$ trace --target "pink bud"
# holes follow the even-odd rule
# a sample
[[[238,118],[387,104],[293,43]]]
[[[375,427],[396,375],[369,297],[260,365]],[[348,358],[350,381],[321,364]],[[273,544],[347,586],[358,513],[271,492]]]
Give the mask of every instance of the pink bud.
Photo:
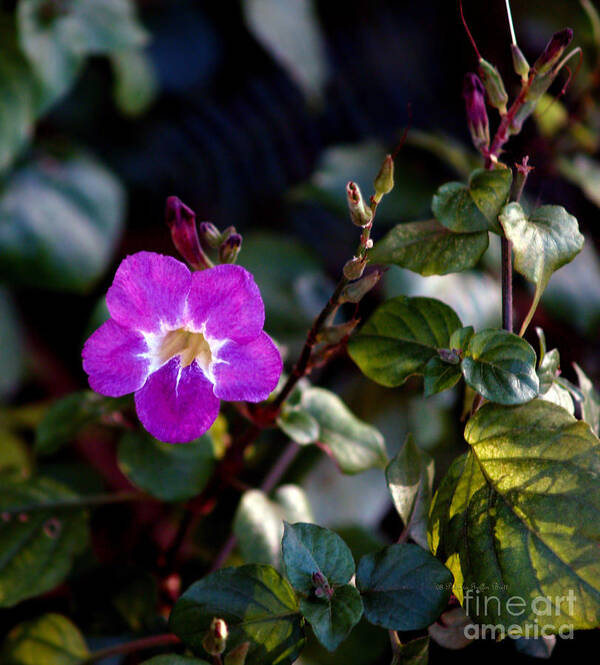
[[[196,228],[195,213],[176,196],[167,197],[165,214],[166,222],[170,229],[173,243],[180,254],[191,266],[197,269],[203,269],[209,266],[205,256],[201,248]]]
[[[463,97],[465,101],[467,120],[472,139],[475,146],[478,150],[483,151],[488,148],[490,139],[489,132],[489,124],[485,100],[485,90],[481,81],[477,75],[473,73],[469,73],[465,76],[463,88]]]
[[[573,37],[573,32],[571,28],[566,28],[554,34],[546,46],[543,53],[538,58],[534,65],[537,74],[542,74],[548,71],[556,64],[571,41]]]

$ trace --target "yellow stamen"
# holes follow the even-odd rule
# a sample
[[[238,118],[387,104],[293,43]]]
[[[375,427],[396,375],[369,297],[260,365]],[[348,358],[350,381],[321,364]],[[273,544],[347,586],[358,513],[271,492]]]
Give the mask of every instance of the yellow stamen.
[[[181,360],[181,367],[187,367],[196,360],[203,370],[207,370],[212,360],[212,356],[209,344],[202,333],[188,331],[184,329],[169,331],[165,336],[160,346],[159,353],[159,358],[161,363],[165,363],[172,358],[179,355]]]

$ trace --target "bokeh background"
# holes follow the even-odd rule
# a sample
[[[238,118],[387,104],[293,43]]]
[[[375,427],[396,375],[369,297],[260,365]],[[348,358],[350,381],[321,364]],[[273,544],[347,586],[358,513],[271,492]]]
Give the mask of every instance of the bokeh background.
[[[454,1],[404,2],[397,0],[228,0],[221,2],[138,0],[135,15],[121,16],[97,36],[97,47],[55,58],[41,31],[22,36],[27,17],[16,25],[17,2],[0,2],[0,378],[0,440],[27,436],[26,426],[47,401],[87,385],[80,364],[81,343],[106,315],[102,297],[122,256],[142,249],[174,254],[164,219],[165,198],[175,194],[195,210],[199,220],[211,220],[221,229],[233,224],[245,237],[240,262],[254,272],[268,307],[266,328],[292,357],[358,238],[346,215],[344,185],[351,178],[367,193],[382,157],[396,145],[406,125],[411,128],[396,161],[396,188],[380,207],[373,236],[377,239],[395,223],[429,218],[431,194],[447,179],[464,179],[478,159],[470,147],[461,95],[463,75],[477,65]],[[554,31],[569,25],[583,51],[582,63],[561,102],[547,103],[508,147],[508,164],[528,155],[534,168],[526,194],[530,202],[562,204],[577,217],[588,242],[582,255],[552,278],[534,323],[544,328],[549,347],[560,348],[563,376],[575,380],[573,361],[597,382],[600,375],[600,262],[598,258],[600,203],[600,48],[588,17],[577,0],[513,0],[513,10],[520,47],[533,61]],[[361,378],[348,360],[339,359],[314,378],[340,394],[359,417],[380,427],[393,454],[409,431],[435,457],[437,481],[463,446],[460,419],[463,395],[457,390],[424,401],[417,379],[398,390],[387,390]],[[305,485],[318,523],[341,529],[358,553],[396,536],[401,523],[395,515],[380,471],[342,478],[321,454],[306,452],[289,476]],[[492,246],[478,269],[458,275],[425,278],[392,268],[362,306],[365,316],[382,298],[400,294],[437,296],[455,308],[465,325],[500,325],[499,247]],[[90,635],[119,632],[112,594],[139,558],[148,559],[148,534],[130,531],[132,517],[108,509],[99,517],[105,557],[83,585],[80,597],[66,601]],[[503,0],[464,1],[465,12],[482,54],[499,67],[513,94],[518,82],[510,63],[509,33]],[[364,627],[333,657],[312,645],[303,663],[362,665],[387,662],[386,633]],[[183,574],[187,582],[196,578],[225,537],[237,497],[233,492],[198,531],[198,547]],[[116,482],[108,471],[110,453],[89,452],[68,452],[45,463],[48,472],[77,477],[81,484]],[[479,662],[480,658],[529,662],[508,644],[478,643],[459,653],[432,647],[431,662]],[[23,50],[57,75],[42,93],[29,88]],[[598,634],[589,633],[555,647],[554,662],[582,657]],[[0,615],[0,632],[56,600],[43,599]],[[275,437],[256,452],[250,471],[257,480],[282,442]],[[518,321],[526,313],[532,293],[517,277],[515,300]],[[67,0],[48,1],[49,21]],[[78,466],[83,457],[101,479]],[[9,424],[20,417],[25,433]],[[533,325],[527,337],[537,348]],[[559,94],[567,75],[551,91]]]

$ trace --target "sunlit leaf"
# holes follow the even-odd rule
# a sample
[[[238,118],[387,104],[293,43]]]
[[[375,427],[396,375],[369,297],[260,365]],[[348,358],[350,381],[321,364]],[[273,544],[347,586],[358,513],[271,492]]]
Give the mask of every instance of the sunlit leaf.
[[[584,421],[588,423],[596,435],[600,437],[600,394],[595,388],[592,382],[589,378],[575,362],[574,367],[578,378],[579,388],[583,394],[582,411],[582,417]]]

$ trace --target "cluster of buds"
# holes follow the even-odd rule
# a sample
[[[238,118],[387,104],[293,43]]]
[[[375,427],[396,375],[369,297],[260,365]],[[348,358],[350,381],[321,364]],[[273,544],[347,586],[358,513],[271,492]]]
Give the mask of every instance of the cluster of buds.
[[[170,228],[172,240],[177,250],[192,268],[201,270],[212,267],[213,263],[209,257],[211,253],[216,255],[216,261],[220,263],[235,263],[242,246],[242,237],[232,225],[220,233],[215,225],[209,222],[202,222],[197,226],[195,213],[176,196],[172,196],[167,199],[165,216],[167,224]]]
[[[380,280],[384,273],[384,269],[380,266],[369,266],[364,272],[360,278],[347,284],[340,295],[339,300],[340,303],[358,303],[369,291],[373,289]]]
[[[321,572],[314,572],[312,575],[312,580],[314,587],[314,593],[317,598],[323,598],[330,599],[334,595],[334,591],[325,577]]]

